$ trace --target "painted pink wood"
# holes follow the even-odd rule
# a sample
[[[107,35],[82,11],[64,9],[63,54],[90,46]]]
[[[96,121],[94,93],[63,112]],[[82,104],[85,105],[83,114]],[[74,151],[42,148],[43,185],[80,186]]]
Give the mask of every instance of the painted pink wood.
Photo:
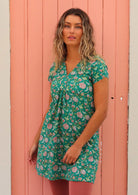
[[[111,74],[110,79],[110,97],[114,96],[114,99],[110,99],[109,107],[111,108],[111,104],[115,107],[109,111],[108,118],[109,118],[107,126],[107,132],[105,132],[103,137],[104,143],[103,152],[104,150],[102,165],[103,163],[103,178],[102,176],[103,189],[102,190],[103,194],[116,194],[122,195],[127,194],[127,141],[127,126],[128,102],[128,60],[129,52],[128,54],[129,42],[129,1],[123,1],[116,0],[112,1],[104,1],[104,23],[103,42],[104,48],[103,53],[107,60],[107,63],[110,64],[110,70]],[[121,101],[121,96],[123,98]]]
[[[25,97],[26,113],[27,119],[26,117],[27,122],[26,131],[26,140],[27,150],[31,146],[33,138],[35,135],[38,129],[44,113],[43,108],[43,52],[43,45],[42,38],[43,34],[42,6],[43,8],[42,1],[30,1],[26,1],[27,5],[26,3],[27,19],[25,25],[27,31],[26,38],[26,49],[27,51],[26,56],[27,60],[25,65],[26,75],[25,73],[26,79],[25,77],[26,83],[26,95]],[[31,165],[26,161],[26,174],[27,184],[26,182],[27,193],[31,195],[32,194],[36,195],[37,194],[42,194],[43,191],[42,186],[42,179],[37,177],[36,171],[35,170],[33,166],[29,166]],[[48,100],[48,96],[46,100],[47,102]],[[38,187],[33,187],[36,186]]]
[[[102,5],[102,0],[99,0],[97,3],[97,0],[93,0],[88,2],[88,10],[87,12],[91,20],[92,26],[93,24],[94,31],[94,35],[95,45],[96,49],[99,54],[102,54],[102,16],[103,12]],[[102,140],[102,128],[100,128],[99,131],[99,146],[100,154],[98,170],[96,176],[95,184],[93,185],[92,194],[95,194],[100,195],[101,193],[101,176],[102,168],[101,164],[102,156],[102,144],[101,146]]]
[[[109,69],[109,84],[110,88],[109,95],[109,105],[108,116],[100,128],[100,157],[98,170],[95,183],[93,186],[92,194],[101,195],[126,195],[127,183],[127,119],[128,113],[127,109],[128,95],[128,57],[129,35],[129,0],[111,0],[89,0],[85,1],[81,0],[57,0],[59,1],[51,0],[42,1],[22,0],[18,1],[12,0],[10,3],[10,22],[11,30],[10,34],[11,46],[11,119],[12,153],[12,195],[47,195],[52,195],[47,178],[43,178],[36,173],[35,167],[31,166],[27,160],[27,153],[47,108],[50,89],[49,83],[47,79],[50,66],[53,61],[52,50],[52,42],[56,25],[62,13],[66,10],[72,7],[79,7],[88,13],[94,28],[94,35],[96,46],[96,51],[104,56]]]
[[[115,159],[114,166],[115,164],[114,179],[114,190],[115,194],[126,194],[127,192],[127,172],[128,168],[127,161],[127,152],[128,130],[128,89],[129,63],[129,1],[123,0],[121,1],[117,0],[116,9],[116,22],[117,26],[116,29],[116,89],[115,87],[116,92],[115,119],[115,130],[116,134],[115,139]],[[124,187],[121,186],[123,185]]]
[[[115,91],[116,81],[115,77],[116,73],[116,60],[115,62],[116,54],[116,4],[117,0],[107,0],[103,2],[103,42],[102,40],[103,46],[103,54],[106,60],[106,62],[108,66],[110,75],[109,82],[109,86],[110,90],[109,95],[109,102],[108,109],[109,107],[107,119],[104,121],[103,128],[103,132],[102,137],[103,141],[103,145],[102,166],[102,182],[101,180],[102,186],[102,194],[110,194],[115,195],[114,192],[114,174],[115,168],[114,164],[115,158],[114,159],[115,144],[114,140],[116,135],[115,125],[114,124],[116,119],[115,118],[115,104],[116,100],[115,95]],[[111,99],[112,96],[115,99]]]
[[[14,0],[10,2],[10,43],[11,47],[10,54],[10,61],[11,65],[10,72],[10,84],[11,114],[11,167],[11,193],[17,195],[17,194],[24,195],[26,190],[25,185],[25,177],[26,179],[25,170],[25,166],[26,160],[24,154],[26,150],[24,133],[25,129],[25,117],[24,108],[25,110],[24,103],[24,89],[25,85],[24,80],[24,59],[25,61],[24,46],[24,0],[19,1],[15,2]]]

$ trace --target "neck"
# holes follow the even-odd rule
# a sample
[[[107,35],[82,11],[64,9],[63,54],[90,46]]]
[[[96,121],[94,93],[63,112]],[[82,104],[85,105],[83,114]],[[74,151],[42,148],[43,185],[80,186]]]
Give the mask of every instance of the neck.
[[[67,54],[66,61],[71,62],[76,61],[80,61],[81,59],[81,58],[80,54],[78,50],[79,50],[79,47],[77,46],[67,46]]]

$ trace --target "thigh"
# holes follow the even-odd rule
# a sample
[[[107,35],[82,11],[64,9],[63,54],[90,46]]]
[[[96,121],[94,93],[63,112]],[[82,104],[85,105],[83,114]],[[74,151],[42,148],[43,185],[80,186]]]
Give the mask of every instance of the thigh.
[[[59,179],[57,180],[49,180],[49,181],[53,195],[69,195],[69,181],[63,179]]]
[[[83,194],[87,195],[91,195],[92,193],[92,191],[93,183],[87,182],[74,181],[70,181],[70,185],[69,188],[70,194],[68,195],[75,195],[79,194],[80,195],[85,195]]]

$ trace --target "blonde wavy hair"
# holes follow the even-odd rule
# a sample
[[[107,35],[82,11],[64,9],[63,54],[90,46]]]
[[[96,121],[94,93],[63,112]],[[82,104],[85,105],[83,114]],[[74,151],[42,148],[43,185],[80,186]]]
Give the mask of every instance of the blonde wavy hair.
[[[99,60],[101,61],[101,57],[103,60],[103,56],[97,54],[94,46],[95,46],[93,34],[94,30],[90,20],[87,14],[82,10],[78,8],[72,8],[70,9],[69,9],[63,13],[58,22],[56,27],[55,34],[53,41],[53,50],[55,65],[55,70],[57,70],[62,62],[66,59],[67,54],[67,50],[66,45],[63,40],[62,33],[64,25],[65,18],[69,15],[75,15],[80,17],[82,21],[83,32],[80,43],[79,47],[79,51],[81,58],[81,64],[85,66],[84,67],[86,66],[86,62],[88,61],[92,62],[98,59]]]

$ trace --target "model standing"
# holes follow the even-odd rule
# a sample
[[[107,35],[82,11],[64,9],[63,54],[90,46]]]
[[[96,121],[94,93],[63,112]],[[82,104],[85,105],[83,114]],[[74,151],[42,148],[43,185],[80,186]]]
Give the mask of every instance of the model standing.
[[[47,111],[41,124],[38,132],[29,151],[29,157],[30,161],[33,161],[33,155],[37,150],[37,157],[36,168],[38,175],[48,178],[54,195],[69,195],[69,184],[69,180],[75,187],[75,191],[70,192],[72,194],[80,194],[90,195],[92,184],[95,180],[98,167],[99,155],[99,127],[107,116],[108,98],[108,78],[109,80],[108,68],[103,58],[96,54],[93,38],[93,27],[87,14],[83,10],[76,8],[72,8],[63,13],[57,25],[53,47],[54,48],[55,60],[50,67],[48,79],[51,85],[51,92],[49,100],[49,106]]]

